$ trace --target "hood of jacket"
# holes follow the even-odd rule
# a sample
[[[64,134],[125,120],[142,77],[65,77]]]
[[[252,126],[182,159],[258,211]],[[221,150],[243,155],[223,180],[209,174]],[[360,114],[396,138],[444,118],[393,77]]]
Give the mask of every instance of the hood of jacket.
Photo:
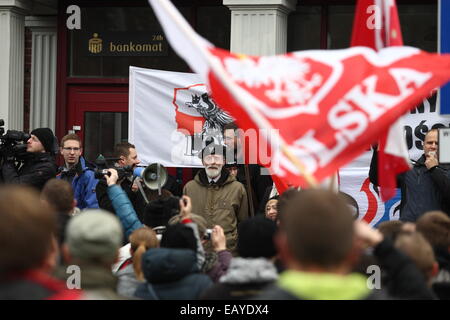
[[[219,279],[221,283],[235,284],[252,283],[260,283],[276,281],[278,278],[278,274],[276,269],[273,263],[267,259],[263,258],[242,258],[238,257],[232,259],[228,270],[226,274]]]
[[[215,187],[221,187],[222,186],[230,183],[236,180],[235,176],[230,176],[228,171],[223,168],[222,167],[221,175]],[[214,187],[209,185],[208,177],[207,177],[205,169],[201,169],[196,175],[194,179],[196,182],[203,186],[208,187]]]
[[[147,251],[142,258],[143,273],[147,282],[154,284],[177,281],[190,274],[198,272],[196,253],[193,250],[186,249],[160,248],[156,248]]]

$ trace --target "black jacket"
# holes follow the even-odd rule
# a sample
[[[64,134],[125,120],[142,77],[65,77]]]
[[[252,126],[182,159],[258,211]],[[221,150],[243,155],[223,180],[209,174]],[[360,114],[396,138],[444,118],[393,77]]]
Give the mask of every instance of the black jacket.
[[[375,247],[373,253],[379,263],[381,271],[385,274],[384,284],[387,288],[388,294],[396,299],[423,300],[432,300],[437,298],[432,291],[427,285],[425,277],[412,260],[401,251],[394,247],[393,243],[389,239],[385,239]]]
[[[137,193],[132,191],[132,185],[131,181],[126,178],[120,185],[124,191],[125,191],[133,206],[140,221],[143,222],[143,217],[145,209],[146,204],[144,199],[142,195],[138,189]],[[100,208],[116,214],[117,215],[108,196],[107,191],[108,186],[105,179],[100,179],[96,187],[96,195],[98,203]]]
[[[441,164],[429,170],[425,167],[425,157],[423,154],[414,164],[412,169],[397,176],[397,185],[401,190],[400,220],[414,222],[422,215],[426,212],[436,210],[440,210],[450,214],[450,165]],[[369,176],[370,180],[374,185],[378,185],[378,156],[377,151],[374,151],[370,167]]]
[[[27,184],[41,190],[47,181],[55,177],[57,172],[57,165],[56,167],[54,156],[49,153],[29,153],[24,163],[18,169],[13,161],[4,161],[2,168],[2,176],[5,183]]]
[[[252,190],[252,198],[254,206],[255,214],[265,214],[265,206],[268,199],[265,199],[265,194],[267,189],[273,187],[273,182],[271,176],[267,175],[261,174],[261,169],[265,169],[263,167],[257,164],[250,164],[246,166],[248,166],[250,179]],[[240,182],[245,186],[247,192],[247,183],[245,173],[245,169],[244,164],[239,164],[237,173],[236,180]]]

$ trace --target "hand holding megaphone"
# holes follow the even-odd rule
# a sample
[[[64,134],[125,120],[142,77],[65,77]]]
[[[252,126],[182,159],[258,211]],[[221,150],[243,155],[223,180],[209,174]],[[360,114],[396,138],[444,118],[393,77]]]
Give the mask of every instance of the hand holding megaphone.
[[[141,177],[147,187],[152,190],[159,190],[164,186],[167,181],[168,176],[167,171],[160,163],[154,163],[146,167],[139,167],[135,168],[133,172],[134,176]]]

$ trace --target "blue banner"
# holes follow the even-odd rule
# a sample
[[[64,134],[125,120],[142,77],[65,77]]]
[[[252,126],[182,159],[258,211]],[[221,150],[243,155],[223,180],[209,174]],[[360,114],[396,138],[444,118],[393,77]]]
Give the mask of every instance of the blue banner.
[[[439,0],[439,19],[440,23],[439,26],[440,30],[439,34],[440,34],[439,40],[440,44],[440,53],[450,53],[450,1],[446,0]],[[440,89],[440,114],[450,114],[450,83],[448,83]]]

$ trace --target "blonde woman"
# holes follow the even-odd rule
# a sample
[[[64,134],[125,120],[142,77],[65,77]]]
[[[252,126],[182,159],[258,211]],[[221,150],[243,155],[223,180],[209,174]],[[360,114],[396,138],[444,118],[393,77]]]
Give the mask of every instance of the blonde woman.
[[[119,268],[116,274],[118,278],[118,283],[117,290],[119,294],[128,297],[134,297],[137,286],[145,281],[141,265],[141,257],[147,250],[158,247],[159,243],[155,231],[147,227],[144,227],[137,229],[129,236],[131,257],[123,262]]]

